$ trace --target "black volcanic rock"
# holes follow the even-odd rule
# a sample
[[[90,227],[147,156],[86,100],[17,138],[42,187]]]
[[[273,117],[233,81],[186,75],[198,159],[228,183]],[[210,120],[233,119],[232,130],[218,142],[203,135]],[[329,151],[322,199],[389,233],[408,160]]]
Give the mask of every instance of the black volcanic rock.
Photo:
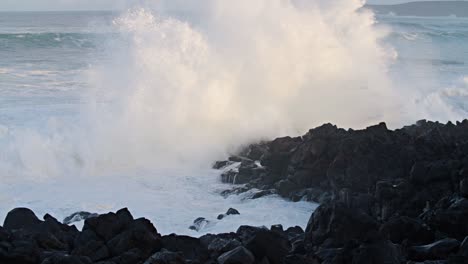
[[[235,157],[240,160],[250,160],[264,171],[260,174],[256,174],[242,188],[242,193],[253,187],[263,192],[272,192],[294,201],[302,200],[320,202],[320,206],[312,215],[308,224],[304,241],[294,240],[293,252],[321,252],[318,258],[327,263],[381,263],[384,258],[390,263],[398,263],[417,254],[418,261],[433,260],[437,257],[455,263],[464,257],[455,251],[455,247],[442,254],[423,251],[429,247],[433,250],[446,249],[435,240],[454,239],[460,242],[468,235],[468,202],[468,121],[444,124],[422,120],[413,125],[390,131],[384,123],[361,130],[346,130],[327,124],[311,130],[301,137],[293,138],[287,137],[248,146]],[[241,165],[242,170],[233,169],[224,173],[232,179],[242,176],[245,184],[246,175],[254,175],[254,167]],[[244,156],[254,150],[261,149],[261,155]],[[255,234],[259,230],[245,229],[247,234]],[[239,193],[234,191],[225,193],[226,195]]]
[[[380,232],[384,238],[388,239],[394,243],[400,244],[405,240],[409,241],[413,244],[426,244],[431,242],[435,240],[435,235],[433,231],[419,219],[415,219],[404,216],[399,217],[393,217],[383,224],[382,224],[380,228]]]
[[[252,264],[255,262],[255,258],[251,252],[245,248],[241,246],[238,247],[230,251],[225,253],[219,257],[218,258],[217,260],[219,264],[236,264],[240,263],[245,264]]]
[[[110,213],[91,218],[86,219],[83,228],[84,231],[89,230],[93,231],[99,238],[106,242],[122,232],[133,220],[133,217],[126,208],[122,209],[115,213]]]
[[[419,246],[415,246],[410,249],[409,256],[410,260],[436,260],[445,259],[452,253],[456,253],[460,246],[460,242],[455,239],[446,238],[442,240],[435,242],[431,244]]]
[[[4,223],[3,227],[8,230],[25,229],[31,230],[32,229],[36,228],[41,222],[34,213],[34,212],[29,209],[25,208],[16,208],[9,212],[6,217]]]
[[[229,208],[226,214],[227,215],[240,215],[239,211],[233,208]]]
[[[67,217],[64,218],[63,223],[68,225],[73,223],[88,219],[89,218],[98,216],[98,214],[94,213],[85,212],[83,211],[79,211],[81,212],[76,212]]]

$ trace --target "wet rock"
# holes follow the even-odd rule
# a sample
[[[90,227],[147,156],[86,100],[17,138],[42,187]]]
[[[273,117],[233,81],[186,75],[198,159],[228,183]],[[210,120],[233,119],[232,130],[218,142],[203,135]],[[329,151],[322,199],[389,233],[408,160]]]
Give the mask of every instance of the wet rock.
[[[183,257],[180,253],[168,251],[164,249],[159,252],[156,253],[144,262],[144,264],[182,264],[186,263]]]
[[[95,213],[83,212],[85,211],[81,211],[72,214],[69,216],[64,218],[63,223],[68,225],[72,223],[78,222],[92,217],[96,217],[99,215]]]
[[[277,193],[277,191],[273,189],[268,189],[270,190],[261,190],[254,193],[253,194],[251,197],[251,199],[258,199],[266,196],[273,195]]]
[[[217,238],[216,237],[209,245],[207,250],[212,251],[220,253],[224,253],[228,251],[232,250],[242,245],[237,239]]]
[[[279,225],[272,225],[270,228],[271,231],[279,233],[284,233],[284,230],[282,225],[278,224]]]
[[[460,242],[455,239],[448,238],[441,240],[437,241],[431,244],[420,246],[414,246],[410,248],[409,255],[409,259],[419,261],[430,260],[434,260],[447,259],[450,254],[457,252],[460,246]]]
[[[198,232],[199,231],[203,229],[205,227],[210,223],[210,221],[202,217],[195,219],[193,223],[189,228],[190,229]]]
[[[240,215],[239,211],[233,208],[229,208],[227,212],[226,211],[226,215]]]
[[[218,161],[214,163],[213,168],[214,169],[221,169],[226,167],[234,163],[235,162],[229,161]]]
[[[93,263],[89,258],[81,256],[72,256],[64,254],[56,254],[44,260],[41,264],[91,264]]]
[[[247,264],[252,264],[255,262],[255,258],[251,252],[245,248],[241,246],[239,246],[231,251],[227,252],[220,256],[217,260],[219,264],[240,264],[238,263]]]

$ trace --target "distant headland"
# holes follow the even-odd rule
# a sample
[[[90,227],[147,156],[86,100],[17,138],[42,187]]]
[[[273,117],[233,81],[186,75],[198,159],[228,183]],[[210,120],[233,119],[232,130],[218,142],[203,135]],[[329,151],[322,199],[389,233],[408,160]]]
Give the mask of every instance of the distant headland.
[[[449,16],[464,17],[468,17],[468,1],[420,1],[416,2],[411,2],[402,4],[388,5],[374,5],[370,4],[365,6],[366,8],[370,8],[377,14],[392,14],[400,16]]]

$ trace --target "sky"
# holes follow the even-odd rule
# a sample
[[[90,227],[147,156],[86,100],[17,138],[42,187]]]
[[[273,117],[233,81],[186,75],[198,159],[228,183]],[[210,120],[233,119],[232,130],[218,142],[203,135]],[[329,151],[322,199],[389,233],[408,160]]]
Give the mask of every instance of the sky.
[[[135,2],[140,0],[0,0],[0,11],[43,11],[66,10],[112,10],[125,8],[125,2]],[[368,0],[367,2],[371,4],[392,4],[412,1],[410,0]]]

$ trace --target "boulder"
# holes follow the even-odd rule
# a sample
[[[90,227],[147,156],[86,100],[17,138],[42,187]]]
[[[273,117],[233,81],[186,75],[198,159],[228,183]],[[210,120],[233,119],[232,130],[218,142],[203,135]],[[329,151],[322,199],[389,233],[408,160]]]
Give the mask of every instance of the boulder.
[[[40,258],[40,249],[33,240],[16,240],[9,243],[4,243],[1,248],[6,246],[5,250],[0,250],[0,259],[7,263],[35,264],[39,262]]]
[[[93,263],[89,258],[80,256],[72,256],[65,254],[54,254],[54,255],[45,259],[41,264],[91,264]]]
[[[290,243],[288,239],[280,234],[269,230],[260,230],[253,235],[247,242],[245,245],[246,248],[252,252],[258,262],[264,258],[268,259],[269,263],[274,264],[280,264],[288,254],[292,248]]]
[[[416,246],[411,247],[409,251],[409,259],[419,261],[430,260],[434,260],[447,259],[450,254],[457,253],[460,247],[460,243],[457,239],[445,238],[447,239],[440,240],[428,245]]]
[[[236,234],[239,238],[243,244],[247,243],[250,239],[254,237],[257,233],[262,231],[269,230],[265,227],[259,227],[245,226],[241,226],[237,229]]]
[[[193,223],[189,228],[190,229],[198,232],[199,231],[203,229],[205,227],[210,223],[210,221],[202,217],[198,217],[200,218],[195,219]],[[218,215],[218,218],[220,221],[219,217]]]
[[[132,249],[136,248],[140,250],[143,257],[147,257],[154,253],[162,248],[162,242],[161,237],[158,233],[156,229],[149,220],[142,218],[135,220],[127,227],[127,229],[120,234],[116,236],[107,243],[112,255],[116,256],[121,254]]]
[[[221,238],[215,238],[208,246],[208,250],[211,251],[219,253],[224,253],[228,251],[232,250],[242,245],[237,239]]]
[[[183,257],[180,253],[172,252],[165,249],[161,250],[161,251],[156,253],[149,258],[143,263],[146,264],[184,264],[186,263]]]
[[[460,193],[464,198],[468,198],[468,178],[467,178],[460,180]]]
[[[435,235],[433,231],[420,220],[411,218],[404,216],[399,217],[394,217],[380,227],[380,232],[384,238],[388,239],[394,243],[398,243],[400,244],[405,240],[409,240],[413,244],[425,244],[430,243],[435,240]]]
[[[395,264],[399,264],[404,263],[405,259],[399,247],[389,241],[378,241],[380,242],[368,244],[366,243],[354,250],[353,255],[353,259],[352,263],[361,264],[374,264],[378,263]]]
[[[148,258],[144,257],[139,249],[132,249],[118,256],[112,258],[108,261],[115,263],[116,264],[130,264],[141,263],[147,259]]]
[[[233,208],[229,208],[226,214],[227,215],[240,215],[239,211]]]
[[[243,246],[240,246],[236,248],[219,256],[217,260],[219,264],[252,264],[255,262],[255,258],[251,252]]]
[[[15,208],[8,213],[5,219],[3,227],[7,230],[11,230],[24,229],[30,230],[36,228],[41,222],[34,213],[34,212],[29,209],[25,208]]]
[[[200,262],[202,263],[209,259],[209,252],[207,246],[201,243],[200,239],[184,236],[169,235],[162,237],[162,247],[172,252],[180,252],[185,259],[189,261],[196,262]]]
[[[336,202],[335,203],[325,204],[318,207],[311,217],[307,226],[306,233],[306,238],[315,245],[320,245],[327,241],[327,247],[340,247],[347,243],[349,240],[368,241],[379,239],[378,230],[379,225],[376,220],[364,212],[359,208],[352,208],[348,207],[342,203]]]
[[[448,196],[443,198],[435,205],[433,209],[427,211],[423,216],[423,218],[428,224],[432,229],[446,234],[451,237],[461,240],[468,236],[468,225],[465,223],[468,223],[468,199],[462,197],[454,196]]]
[[[85,220],[89,218],[96,217],[99,215],[95,213],[83,212],[85,211],[79,211],[81,212],[76,212],[64,218],[63,223],[64,224],[69,225],[69,224]]]
[[[107,246],[101,241],[97,241],[93,240],[83,244],[78,244],[75,248],[71,253],[72,255],[77,256],[83,256],[88,257],[91,261],[96,262],[102,260],[108,259],[111,255],[109,250]]]
[[[460,248],[458,254],[458,255],[463,256],[467,258],[468,258],[468,235],[463,241],[460,246]]]
[[[125,208],[120,210],[115,213],[111,213],[100,215],[96,217],[86,219],[84,225],[83,230],[90,230],[94,232],[100,239],[107,242],[127,228],[133,220],[133,217],[130,213],[127,208]]]
[[[226,167],[234,163],[230,161],[216,161],[213,165],[213,169],[218,169],[218,170]]]

